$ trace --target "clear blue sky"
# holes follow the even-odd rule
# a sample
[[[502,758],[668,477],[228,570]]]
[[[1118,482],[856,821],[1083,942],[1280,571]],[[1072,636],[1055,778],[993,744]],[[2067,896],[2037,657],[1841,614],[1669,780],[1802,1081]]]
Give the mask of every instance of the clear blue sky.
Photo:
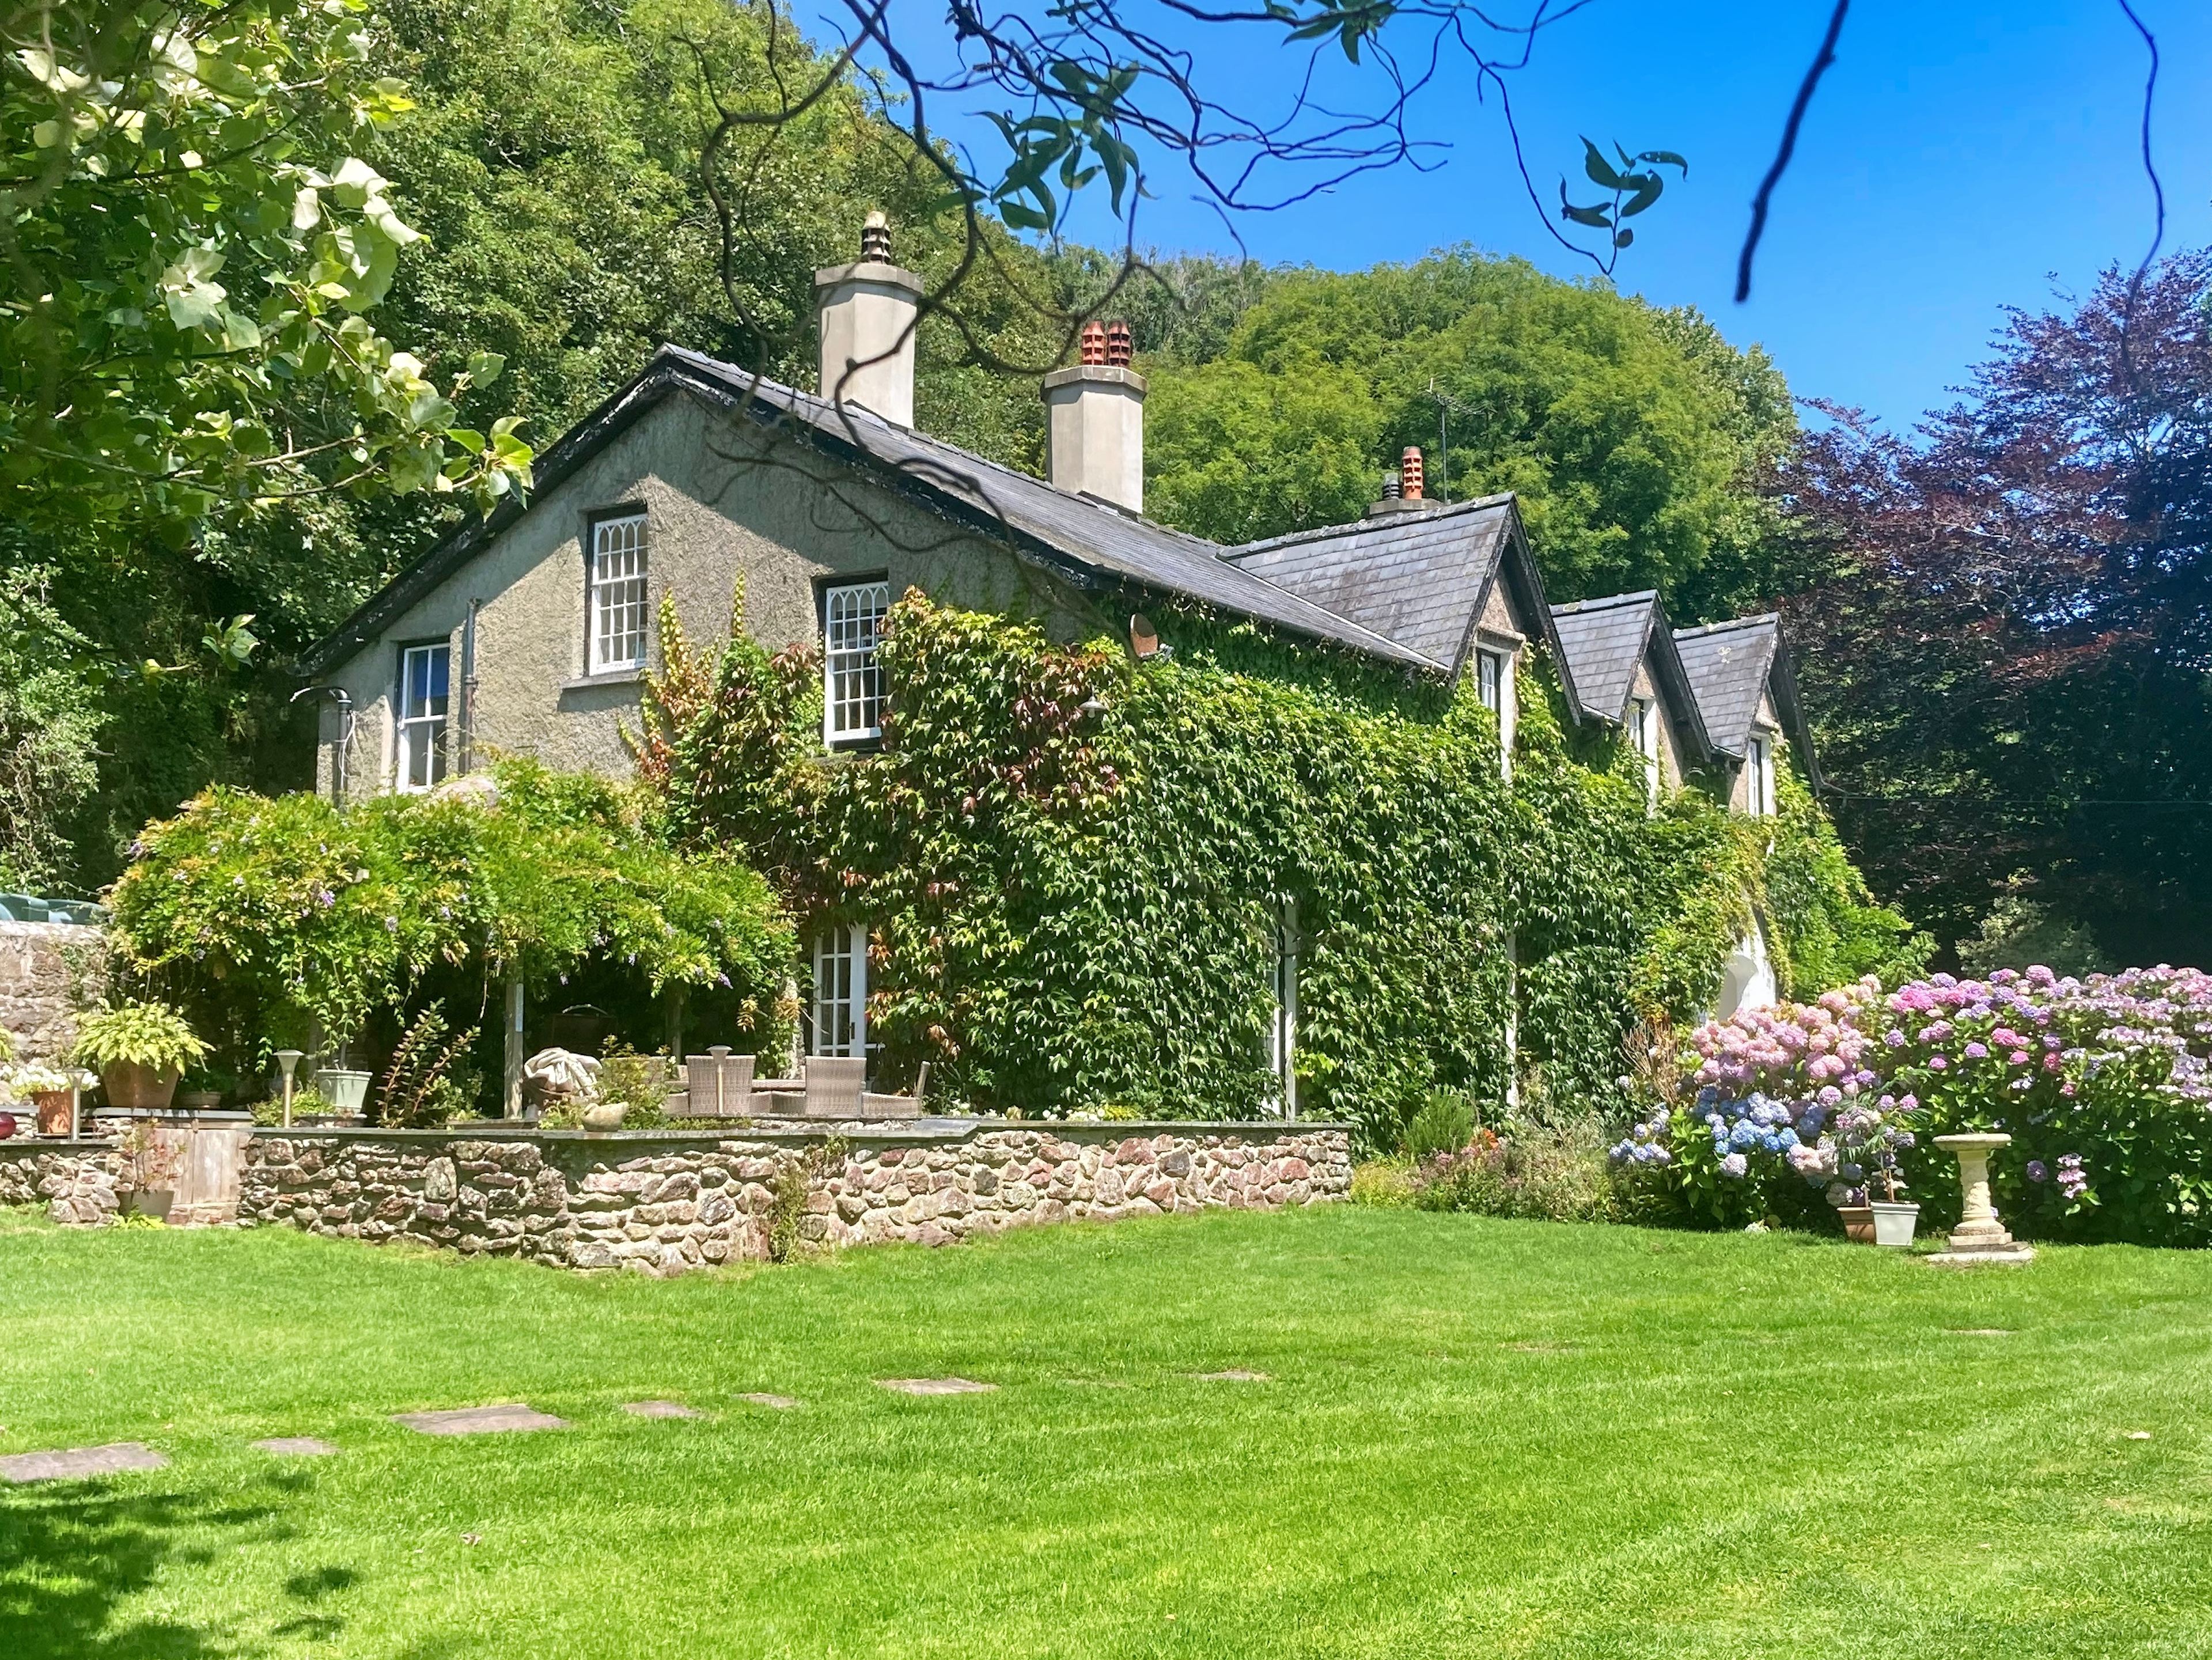
[[[1734,262],[1750,201],[1831,8],[1827,0],[1601,0],[1540,36],[1531,66],[1510,83],[1533,174],[1554,204],[1559,173],[1580,167],[1579,137],[1684,152],[1692,173],[1643,219],[1616,280],[1656,303],[1698,305],[1738,344],[1763,344],[1801,394],[1858,404],[1899,427],[1941,403],[1985,349],[2006,306],[2041,307],[2057,284],[2084,289],[2103,265],[2140,259],[2152,234],[2152,201],[2136,148],[2145,51],[2113,0],[1857,0],[1776,202],[1749,304],[1732,302]],[[1561,275],[1589,271],[1547,237],[1521,188],[1496,109],[1476,103],[1474,75],[1462,64],[1447,69],[1413,107],[1414,136],[1445,145],[1437,171],[1371,174],[1313,203],[1237,219],[1237,232],[1255,257],[1347,270],[1462,241],[1526,258]],[[2138,0],[2163,57],[2153,144],[2167,195],[2167,248],[2212,242],[2212,6],[2204,0]],[[1246,32],[1200,50],[1195,77],[1219,102],[1258,112],[1279,106],[1303,58]],[[1229,250],[1233,238],[1171,173],[1142,210],[1138,238],[1168,250]],[[908,44],[945,36],[940,0],[898,0]],[[987,127],[940,106],[936,123],[988,160]],[[1102,215],[1073,226],[1089,241],[1117,240]]]

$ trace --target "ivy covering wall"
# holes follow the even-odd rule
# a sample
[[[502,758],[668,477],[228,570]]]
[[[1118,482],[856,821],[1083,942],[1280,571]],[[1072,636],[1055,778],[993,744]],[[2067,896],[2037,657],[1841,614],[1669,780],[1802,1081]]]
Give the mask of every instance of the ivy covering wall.
[[[851,922],[869,931],[869,1038],[892,1083],[931,1062],[933,1091],[1034,1112],[1123,1105],[1167,1116],[1257,1114],[1279,1091],[1269,1058],[1279,930],[1296,948],[1300,1109],[1352,1121],[1373,1146],[1393,1145],[1406,1118],[1439,1088],[1501,1100],[1516,1068],[1524,1100],[1613,1107],[1625,1036],[1636,1022],[1701,1014],[1757,905],[1789,986],[1911,967],[1916,947],[1903,918],[1874,906],[1814,805],[1798,789],[1773,820],[1735,820],[1695,791],[1646,812],[1640,762],[1610,736],[1569,730],[1549,665],[1524,653],[1512,780],[1502,778],[1496,721],[1474,696],[1191,611],[1164,617],[1173,661],[1138,664],[1111,642],[1060,648],[1027,622],[944,608],[911,592],[893,608],[879,654],[890,698],[879,750],[823,757],[819,655],[802,646],[773,656],[744,638],[741,605],[727,645],[702,654],[663,616],[664,672],[649,684],[639,765],[678,844],[726,846],[771,873],[806,932]]]

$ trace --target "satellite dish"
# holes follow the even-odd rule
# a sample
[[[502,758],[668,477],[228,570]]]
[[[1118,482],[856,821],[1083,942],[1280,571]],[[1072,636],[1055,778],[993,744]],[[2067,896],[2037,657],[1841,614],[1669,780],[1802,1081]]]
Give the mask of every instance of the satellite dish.
[[[1150,660],[1159,653],[1160,646],[1158,632],[1151,620],[1144,613],[1132,614],[1129,622],[1128,633],[1130,647],[1134,655],[1140,660]]]

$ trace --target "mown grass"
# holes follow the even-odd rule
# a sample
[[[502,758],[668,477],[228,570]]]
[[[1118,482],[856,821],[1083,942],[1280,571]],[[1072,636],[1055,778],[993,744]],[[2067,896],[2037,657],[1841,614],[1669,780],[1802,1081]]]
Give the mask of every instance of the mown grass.
[[[1952,1274],[1879,1252],[1784,1235],[1703,1237],[1342,1207],[1049,1230],[946,1251],[869,1249],[825,1262],[659,1282],[589,1278],[268,1232],[0,1231],[0,1452],[142,1438],[173,1456],[168,1471],[0,1492],[0,1655],[505,1657],[1287,1655],[2020,1657],[2212,1655],[2212,1257],[2118,1249],[2048,1250],[2030,1270]],[[521,1399],[572,1420],[568,1432],[433,1440],[388,1422],[389,1413]],[[994,1394],[912,1400],[872,1380],[956,1373],[998,1384]],[[307,1433],[339,1443],[337,1457],[278,1462],[246,1446],[254,1438]],[[701,1421],[641,1421],[622,1402],[681,1399],[714,1415]],[[801,1397],[789,1413],[742,1403],[756,1389]],[[1269,1373],[1266,1382],[1204,1382],[1224,1368]]]

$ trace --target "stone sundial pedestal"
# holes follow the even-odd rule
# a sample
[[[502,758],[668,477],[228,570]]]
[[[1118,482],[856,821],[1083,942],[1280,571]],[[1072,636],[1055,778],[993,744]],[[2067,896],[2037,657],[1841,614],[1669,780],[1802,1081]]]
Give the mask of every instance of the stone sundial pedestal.
[[[1959,1159],[1962,1194],[1961,1221],[1950,1235],[1945,1250],[1927,1258],[1929,1262],[1965,1266],[1983,1263],[2024,1263],[2033,1260],[2033,1248],[2014,1240],[2001,1222],[1990,1201],[1988,1162],[1990,1152],[2009,1145],[2010,1134],[1997,1133],[1947,1134],[1935,1138],[1935,1145],[1952,1152]]]

